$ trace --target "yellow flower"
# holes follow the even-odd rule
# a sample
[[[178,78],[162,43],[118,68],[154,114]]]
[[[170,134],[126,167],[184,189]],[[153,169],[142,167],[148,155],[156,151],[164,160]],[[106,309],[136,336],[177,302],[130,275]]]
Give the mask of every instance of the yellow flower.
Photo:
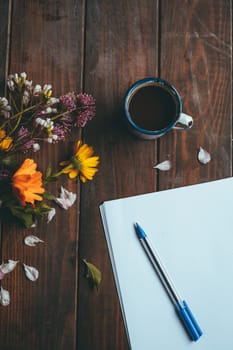
[[[13,139],[10,137],[6,137],[6,131],[4,130],[0,130],[0,150],[7,150],[11,147]]]
[[[16,196],[22,205],[24,206],[28,203],[34,204],[35,200],[40,201],[43,199],[39,194],[44,193],[44,189],[42,186],[42,172],[36,171],[37,165],[33,159],[26,158],[23,163],[19,169],[15,172],[12,178],[12,186]]]
[[[82,143],[79,139],[75,145],[74,150],[74,154],[71,159],[70,161],[64,161],[59,164],[66,167],[60,171],[63,172],[61,173],[68,174],[70,178],[74,178],[78,176],[79,174],[80,179],[82,182],[86,182],[88,180],[92,180],[95,174],[98,170],[96,167],[99,163],[99,157],[97,156],[92,156],[94,152],[92,147],[91,147],[86,144],[82,144]]]

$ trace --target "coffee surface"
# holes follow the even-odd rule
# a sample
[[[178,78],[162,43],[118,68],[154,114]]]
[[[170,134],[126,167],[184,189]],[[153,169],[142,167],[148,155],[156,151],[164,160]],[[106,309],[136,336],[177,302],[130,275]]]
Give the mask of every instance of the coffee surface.
[[[169,91],[162,87],[158,86],[147,86],[139,89],[132,97],[129,106],[129,110],[130,116],[134,123],[141,128],[154,131],[163,129],[176,119],[177,109],[177,105],[175,99]]]

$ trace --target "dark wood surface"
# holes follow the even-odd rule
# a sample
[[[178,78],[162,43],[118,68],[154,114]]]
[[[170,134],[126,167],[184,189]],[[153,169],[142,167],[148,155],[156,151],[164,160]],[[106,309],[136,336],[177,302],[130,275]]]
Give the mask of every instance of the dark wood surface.
[[[56,94],[74,90],[85,91],[94,95],[97,102],[97,116],[89,124],[82,134],[83,140],[93,146],[100,159],[99,171],[93,181],[80,186],[67,180],[65,186],[79,195],[76,205],[66,212],[61,210],[50,224],[40,224],[36,230],[46,243],[33,250],[22,243],[26,231],[11,225],[2,226],[1,239],[1,258],[18,260],[38,267],[41,275],[35,285],[27,280],[19,267],[4,279],[4,287],[11,292],[11,305],[0,308],[0,350],[72,350],[127,350],[128,346],[98,208],[99,203],[105,200],[197,183],[232,175],[232,0],[191,0],[187,1],[153,0],[69,0],[65,1],[39,0],[0,0],[0,89],[3,96],[5,76],[9,73],[26,71],[32,80],[39,83],[50,82]],[[134,81],[149,76],[159,76],[173,83],[181,94],[184,111],[194,117],[194,127],[189,131],[173,131],[156,141],[144,141],[136,139],[128,133],[122,121],[122,102],[125,91]],[[76,133],[64,145],[46,146],[35,156],[41,167],[45,169],[48,159],[55,165],[62,158],[77,137]],[[99,290],[92,289],[84,276],[83,257],[102,269],[103,280]],[[211,152],[212,160],[206,165],[201,165],[197,160],[197,152],[200,146]],[[167,159],[172,162],[172,169],[167,172],[159,172],[153,168],[154,164]]]

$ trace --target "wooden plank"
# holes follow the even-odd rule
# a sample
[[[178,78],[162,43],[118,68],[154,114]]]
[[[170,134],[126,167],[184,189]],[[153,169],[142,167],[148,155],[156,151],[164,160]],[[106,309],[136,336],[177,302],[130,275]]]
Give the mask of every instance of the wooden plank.
[[[34,230],[25,230],[18,227],[4,227],[2,242],[3,260],[12,259],[20,261],[16,269],[2,281],[3,285],[11,294],[11,304],[6,308],[1,307],[0,318],[0,348],[6,350],[53,349],[76,349],[76,329],[77,307],[76,299],[77,291],[77,250],[79,201],[69,212],[58,208],[56,218],[49,224],[41,224]],[[83,60],[83,49],[84,1],[32,1],[26,0],[24,1],[14,1],[12,17],[10,73],[26,71],[35,84],[52,83],[56,95],[70,91],[81,90],[82,86]],[[53,167],[57,167],[59,160],[63,160],[76,136],[72,135],[69,141],[62,145],[45,145],[35,157],[40,169],[45,169],[50,161]],[[21,263],[38,267],[40,274],[38,281],[34,283],[27,280],[24,275]],[[46,242],[35,248],[23,246],[23,237],[32,232],[40,237]],[[64,186],[74,192],[80,189],[77,183],[71,184],[66,180]],[[54,188],[57,195],[60,191],[60,184]]]
[[[89,125],[85,133],[85,141],[93,145],[96,153],[100,155],[100,162],[99,171],[92,183],[83,184],[81,202],[81,224],[79,254],[80,259],[85,258],[99,267],[103,274],[103,280],[99,291],[91,290],[89,285],[83,277],[83,272],[80,268],[79,289],[78,349],[92,350],[96,349],[107,350],[119,350],[128,348],[117,296],[114,284],[106,245],[98,209],[99,204],[104,200],[152,191],[156,188],[156,178],[153,166],[157,160],[157,153],[156,142],[137,140],[128,133],[122,121],[122,109],[123,95],[133,82],[144,77],[157,75],[158,25],[158,1],[130,1],[92,0],[87,3],[86,44],[85,69],[85,89],[92,92],[97,100],[97,117]]]
[[[232,71],[232,2],[227,0],[223,1],[176,1],[175,5],[168,0],[161,2],[161,12],[163,20],[161,24],[161,61],[160,72],[162,77],[172,82],[181,94],[184,112],[191,114],[194,118],[194,127],[189,131],[173,132],[161,139],[160,144],[160,160],[170,158],[173,168],[167,173],[160,173],[160,189],[202,182],[232,175],[232,132],[231,128],[232,118],[231,108],[232,104],[232,87],[231,83]],[[197,160],[197,153],[200,146],[210,152],[212,159],[207,165],[200,164]]]
[[[1,1],[0,4],[0,21],[1,25],[0,30],[0,49],[1,53],[0,58],[0,96],[3,97],[5,92],[5,73],[7,69],[7,64],[8,64],[7,60],[8,56],[9,31],[10,21],[11,1]]]

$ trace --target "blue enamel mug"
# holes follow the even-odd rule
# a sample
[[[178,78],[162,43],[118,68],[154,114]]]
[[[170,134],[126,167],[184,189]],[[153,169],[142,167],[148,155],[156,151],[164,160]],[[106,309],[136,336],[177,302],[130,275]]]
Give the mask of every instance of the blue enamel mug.
[[[193,117],[182,112],[182,103],[181,98],[178,92],[172,84],[160,78],[152,78],[143,79],[136,82],[129,88],[124,97],[124,116],[129,129],[133,134],[142,139],[149,140],[159,138],[168,132],[173,129],[183,130],[187,130],[191,128],[193,124]]]

